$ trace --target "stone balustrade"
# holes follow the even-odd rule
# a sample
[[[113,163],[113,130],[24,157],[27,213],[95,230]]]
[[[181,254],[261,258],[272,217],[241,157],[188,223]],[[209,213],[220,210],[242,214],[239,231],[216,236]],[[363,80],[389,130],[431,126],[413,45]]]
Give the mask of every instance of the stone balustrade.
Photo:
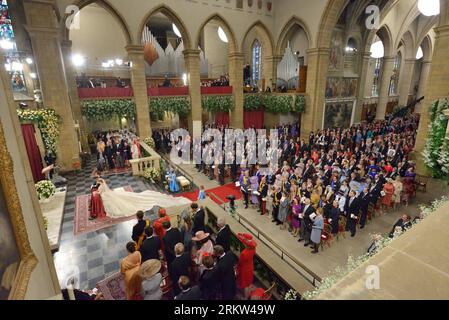
[[[143,176],[146,169],[155,167],[158,171],[161,169],[160,165],[161,157],[158,153],[144,142],[140,141],[141,148],[145,150],[150,156],[130,160],[132,171],[134,176]]]

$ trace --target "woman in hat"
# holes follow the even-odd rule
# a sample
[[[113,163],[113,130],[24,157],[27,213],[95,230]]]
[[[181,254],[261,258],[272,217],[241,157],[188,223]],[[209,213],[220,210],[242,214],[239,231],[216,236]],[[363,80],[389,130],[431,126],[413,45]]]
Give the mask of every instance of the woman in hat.
[[[141,292],[141,282],[142,280],[139,272],[142,258],[141,257],[141,253],[138,251],[136,251],[136,246],[135,242],[128,242],[126,247],[128,254],[122,261],[120,270],[124,277],[125,284],[125,288],[126,296],[127,300],[138,300]]]
[[[245,298],[248,298],[249,294],[249,286],[253,283],[254,271],[254,264],[253,259],[256,252],[256,248],[257,244],[253,239],[252,235],[245,233],[238,233],[237,238],[245,245],[245,249],[241,252],[239,261],[237,267],[237,284],[240,289],[244,290]]]
[[[202,264],[202,257],[206,254],[212,255],[213,251],[213,244],[210,238],[210,234],[205,232],[201,230],[202,231],[197,231],[194,237],[192,237],[192,241],[196,242],[196,247],[193,248],[193,255],[195,263],[199,266],[199,274],[200,276],[205,269],[205,268]]]
[[[401,202],[401,197],[403,189],[403,183],[402,183],[400,175],[397,175],[393,183],[394,189],[394,208],[396,211],[397,204],[398,206]]]
[[[144,300],[161,300],[163,295],[162,289],[161,288],[162,276],[160,272],[161,266],[161,261],[154,259],[145,261],[140,268],[140,276],[142,280],[141,288],[142,286],[141,294]]]

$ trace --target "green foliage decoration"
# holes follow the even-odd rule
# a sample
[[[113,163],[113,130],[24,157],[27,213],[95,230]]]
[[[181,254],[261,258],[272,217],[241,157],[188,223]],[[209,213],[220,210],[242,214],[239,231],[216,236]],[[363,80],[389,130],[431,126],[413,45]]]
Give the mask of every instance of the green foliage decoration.
[[[203,96],[202,99],[202,109],[212,113],[219,112],[229,112],[233,110],[234,108],[234,100],[232,95],[219,96],[217,95],[209,96]]]
[[[82,115],[85,116],[88,121],[100,121],[109,120],[113,119],[117,117],[121,118],[134,119],[135,115],[135,102],[130,99],[114,99],[112,100],[86,100],[82,102]]]

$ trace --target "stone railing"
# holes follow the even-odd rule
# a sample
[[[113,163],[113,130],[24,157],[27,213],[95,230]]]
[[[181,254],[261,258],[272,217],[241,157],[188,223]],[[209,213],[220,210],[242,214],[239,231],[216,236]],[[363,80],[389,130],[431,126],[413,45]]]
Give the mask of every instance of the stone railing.
[[[146,169],[153,167],[160,171],[160,166],[161,156],[153,149],[141,140],[140,142],[141,148],[145,150],[150,156],[130,160],[132,171],[134,176],[143,176]]]

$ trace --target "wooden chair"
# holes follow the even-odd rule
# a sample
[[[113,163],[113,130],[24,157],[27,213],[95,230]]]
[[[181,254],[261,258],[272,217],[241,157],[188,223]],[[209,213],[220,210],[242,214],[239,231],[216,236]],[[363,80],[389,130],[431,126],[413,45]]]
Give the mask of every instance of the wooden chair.
[[[338,232],[336,236],[337,240],[339,240],[340,236],[343,236],[343,238],[346,238],[345,226],[346,224],[346,218],[344,216],[340,216],[339,223],[339,227]]]
[[[325,244],[326,244],[329,248],[331,244],[333,239],[332,228],[333,227],[329,224],[325,224],[321,236],[321,240],[320,244],[321,248],[322,251]]]
[[[416,191],[419,191],[420,189],[424,192],[427,192],[427,185],[429,178],[421,175],[417,175],[416,178]]]

